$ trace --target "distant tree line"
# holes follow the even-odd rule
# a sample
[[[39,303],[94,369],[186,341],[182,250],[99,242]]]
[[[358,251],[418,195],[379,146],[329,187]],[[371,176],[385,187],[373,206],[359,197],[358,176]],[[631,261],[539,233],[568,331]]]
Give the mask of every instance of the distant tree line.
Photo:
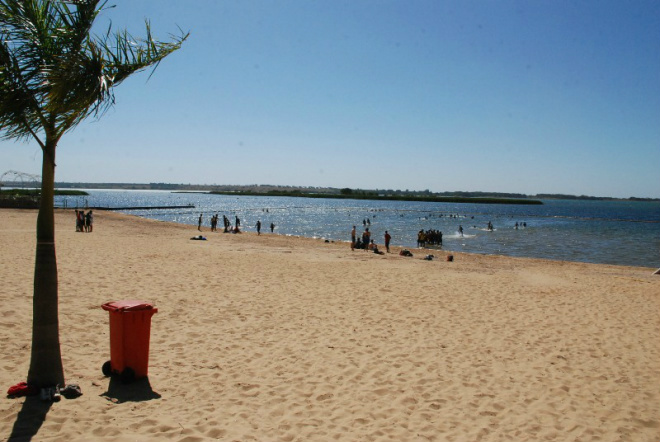
[[[607,197],[599,197],[583,195],[551,194],[542,194],[530,195],[518,193],[510,193],[471,191],[456,191],[434,192],[427,190],[373,189],[318,187],[312,186],[291,186],[268,184],[234,185],[211,185],[159,183],[101,183],[61,182],[56,184],[57,189],[91,189],[163,190],[178,191],[193,191],[253,195],[320,196],[331,197],[335,195],[342,197],[363,198],[379,198],[386,197],[394,199],[401,197],[423,198],[424,202],[431,198],[487,198],[525,200],[555,199],[576,200],[595,200],[660,201],[660,198],[647,198],[631,197],[626,199]],[[6,182],[2,184],[7,187],[24,187],[26,183],[18,183]]]
[[[582,195],[579,196],[562,194],[538,194],[534,197],[542,199],[553,199],[576,200],[583,200],[606,201],[626,200],[635,201],[660,201],[660,198],[646,198],[630,197],[626,199],[617,198],[609,197],[598,197]]]

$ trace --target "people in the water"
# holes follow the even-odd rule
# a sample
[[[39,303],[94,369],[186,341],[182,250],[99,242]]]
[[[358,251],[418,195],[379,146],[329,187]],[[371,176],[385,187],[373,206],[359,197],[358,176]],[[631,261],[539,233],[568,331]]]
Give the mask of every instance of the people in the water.
[[[433,246],[442,246],[443,240],[443,235],[441,231],[433,229],[425,230],[421,229],[418,233],[417,237],[417,241],[418,247],[422,248],[428,245]]]

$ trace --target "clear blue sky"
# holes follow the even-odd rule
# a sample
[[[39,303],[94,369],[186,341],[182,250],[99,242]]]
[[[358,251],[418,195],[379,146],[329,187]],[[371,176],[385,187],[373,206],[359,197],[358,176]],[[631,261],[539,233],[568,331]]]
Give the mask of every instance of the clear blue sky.
[[[563,1],[322,0],[238,1],[210,0],[110,0],[116,7],[101,15],[99,31],[109,23],[143,36],[143,18],[150,18],[155,35],[163,40],[180,28],[192,33],[182,49],[165,60],[148,81],[148,73],[139,74],[116,88],[116,106],[98,121],[88,120],[63,138],[58,149],[56,181],[78,182],[155,182],[212,184],[266,184],[444,191],[454,190],[535,193],[559,193],[623,197],[660,197],[660,2],[607,0]],[[8,169],[40,174],[41,153],[36,143],[0,142],[0,174]]]

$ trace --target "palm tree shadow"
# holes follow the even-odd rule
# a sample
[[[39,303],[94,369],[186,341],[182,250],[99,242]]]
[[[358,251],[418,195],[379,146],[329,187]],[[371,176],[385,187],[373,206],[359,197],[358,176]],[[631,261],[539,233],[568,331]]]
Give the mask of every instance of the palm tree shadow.
[[[46,418],[46,416],[53,402],[40,400],[39,395],[35,396],[27,396],[13,426],[12,431],[7,442],[29,442],[38,432]]]
[[[161,398],[161,395],[153,390],[150,384],[148,377],[138,379],[128,384],[121,382],[118,376],[111,376],[108,390],[100,395],[101,396],[115,403],[136,402],[146,401]]]

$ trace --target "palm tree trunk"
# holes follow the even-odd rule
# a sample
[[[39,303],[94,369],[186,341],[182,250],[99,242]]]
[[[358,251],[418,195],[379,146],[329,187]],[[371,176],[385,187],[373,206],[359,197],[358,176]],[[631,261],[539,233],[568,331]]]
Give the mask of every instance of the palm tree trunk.
[[[59,339],[58,306],[58,285],[56,255],[55,250],[54,211],[55,148],[56,142],[47,142],[43,151],[42,184],[40,205],[37,222],[37,242],[34,281],[33,308],[33,327],[31,357],[27,383],[36,387],[48,387],[58,385],[64,385],[64,378]]]

